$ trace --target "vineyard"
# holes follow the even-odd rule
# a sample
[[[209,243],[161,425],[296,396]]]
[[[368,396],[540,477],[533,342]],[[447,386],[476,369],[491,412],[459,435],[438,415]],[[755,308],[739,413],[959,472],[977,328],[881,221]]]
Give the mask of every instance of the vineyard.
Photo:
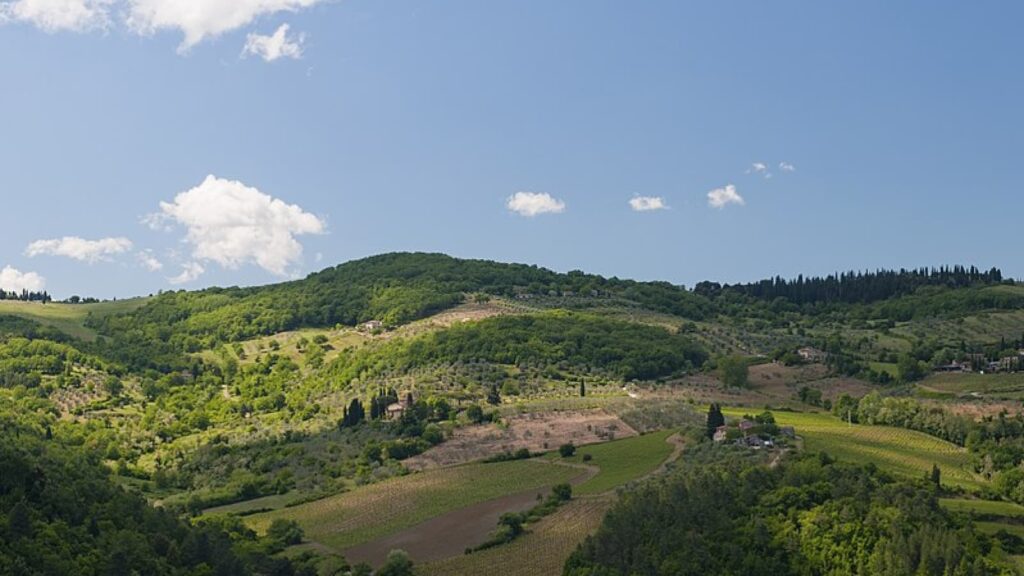
[[[469,574],[499,573],[505,576],[561,575],[565,561],[576,547],[589,535],[597,529],[613,500],[603,497],[576,499],[528,530],[527,534],[508,544],[468,555],[458,556],[440,561],[417,566],[417,574],[424,576],[458,576]]]
[[[440,469],[406,476],[359,488],[349,492],[284,509],[251,516],[245,520],[253,529],[263,532],[276,517],[297,520],[310,540],[340,550],[396,532],[447,512],[510,494],[542,489],[561,482],[567,482],[581,473],[578,469],[530,460],[488,464],[477,464]]]
[[[672,435],[673,431],[661,431],[640,436],[599,444],[585,446],[578,449],[575,456],[565,460],[576,463],[583,463],[585,455],[590,458],[586,463],[600,468],[598,474],[574,488],[574,492],[580,494],[596,494],[608,491],[651,473],[667,459],[673,450],[673,445],[668,442],[668,438]]]
[[[930,471],[934,464],[941,468],[943,483],[969,489],[980,489],[986,483],[971,471],[967,450],[924,433],[898,428],[847,423],[828,414],[776,412],[775,417],[779,426],[793,426],[799,436],[804,439],[804,448],[810,451],[823,452],[840,459],[860,463],[873,463],[885,470],[911,477],[921,477]],[[724,409],[726,416],[736,418],[750,412],[742,409]]]

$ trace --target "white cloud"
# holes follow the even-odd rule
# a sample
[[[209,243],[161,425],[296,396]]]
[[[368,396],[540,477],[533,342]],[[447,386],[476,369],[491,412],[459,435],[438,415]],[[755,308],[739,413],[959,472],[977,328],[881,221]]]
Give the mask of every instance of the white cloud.
[[[305,34],[300,34],[296,37],[289,38],[288,33],[290,28],[288,24],[282,24],[271,36],[252,33],[248,34],[246,43],[242,55],[250,54],[258,56],[268,63],[283,57],[298,59],[302,57]]]
[[[747,173],[763,173],[767,172],[768,168],[767,164],[762,162],[754,162],[748,170]]]
[[[38,240],[31,243],[26,250],[26,255],[30,257],[41,255],[62,256],[90,263],[94,263],[103,260],[109,260],[111,256],[123,253],[132,249],[132,243],[129,239],[121,237],[113,238],[104,238],[97,240],[88,240],[78,237],[64,237],[57,239]]]
[[[69,31],[82,32],[106,27],[109,22],[108,10],[112,0],[13,0],[0,2],[0,23],[11,21],[29,23],[47,32]]]
[[[136,255],[139,262],[143,267],[152,272],[160,271],[163,267],[163,263],[158,258],[154,256],[152,250],[145,249],[139,251]]]
[[[794,165],[790,163],[784,162],[779,162],[779,169],[784,172],[794,172],[796,169]]]
[[[654,211],[667,209],[668,207],[664,202],[662,197],[636,196],[629,200],[629,204],[633,211],[641,212],[644,211]]]
[[[326,224],[321,218],[305,211],[297,205],[291,205],[237,181],[223,179],[210,175],[200,185],[177,195],[172,202],[160,202],[161,212],[144,219],[151,226],[159,227],[163,224],[177,224],[186,228],[185,242],[191,247],[192,271],[202,273],[201,262],[211,261],[232,269],[251,263],[280,276],[287,276],[289,268],[300,260],[303,248],[295,236],[306,234],[319,234],[325,232]]]
[[[45,287],[45,278],[34,272],[22,272],[10,266],[5,266],[0,272],[0,289],[20,292],[24,290],[35,292],[42,291]]]
[[[730,204],[745,205],[745,200],[738,194],[734,185],[730,184],[724,187],[715,189],[707,193],[709,206],[716,208],[721,209]]]
[[[262,16],[283,12],[294,12],[314,5],[324,0],[126,0],[128,4],[127,26],[139,34],[150,34],[160,30],[180,30],[185,36],[178,50],[184,52],[206,39],[247,26]]]
[[[283,12],[296,12],[327,0],[0,0],[0,22],[26,22],[48,32],[65,31],[85,32],[97,29],[108,29],[112,23],[125,26],[130,31],[143,36],[165,30],[180,31],[184,36],[178,52],[185,52],[201,42],[250,25],[259,18]],[[301,52],[301,36],[298,43],[283,38],[279,43],[282,55],[289,56]]]
[[[168,281],[172,284],[182,284],[191,282],[199,278],[205,271],[204,267],[197,262],[189,262],[184,264],[182,272],[177,276],[168,278]]]
[[[540,214],[551,213],[560,213],[565,211],[565,203],[557,199],[546,193],[522,192],[518,192],[507,199],[506,205],[509,210],[525,217],[532,217]]]

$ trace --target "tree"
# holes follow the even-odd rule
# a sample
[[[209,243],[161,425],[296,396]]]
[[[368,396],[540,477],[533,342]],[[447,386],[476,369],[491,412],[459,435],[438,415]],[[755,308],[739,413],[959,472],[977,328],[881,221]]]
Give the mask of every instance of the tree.
[[[490,388],[487,395],[486,400],[489,404],[496,405],[500,404],[501,400],[499,390],[497,385],[493,384]]]
[[[559,454],[564,458],[568,458],[574,455],[576,451],[575,445],[571,442],[564,444],[559,447]]]
[[[708,438],[712,438],[719,427],[725,425],[725,419],[720,407],[717,403],[712,403],[709,407],[706,423],[706,433]]]
[[[744,388],[748,387],[749,381],[747,360],[741,356],[732,355],[719,358],[718,363],[718,368],[719,376],[723,382],[727,387],[738,388]]]
[[[388,555],[386,561],[376,573],[376,576],[414,576],[413,563],[407,553],[401,550],[392,550]]]
[[[484,418],[483,412],[482,408],[478,405],[473,404],[466,411],[466,415],[469,420],[474,423],[482,423]]]
[[[571,484],[565,483],[561,483],[552,487],[552,496],[559,501],[569,501],[572,497],[572,488]]]
[[[941,471],[937,464],[933,464],[933,467],[930,476],[930,480],[937,488],[941,488]]]
[[[352,427],[357,425],[364,421],[365,417],[365,410],[362,403],[358,398],[354,398],[344,412],[341,424],[342,427]]]
[[[296,521],[278,518],[271,523],[267,530],[267,537],[286,546],[298,544],[302,542],[304,535],[303,530]]]
[[[10,533],[15,539],[23,537],[31,537],[32,533],[32,526],[29,508],[23,500],[15,504],[8,516],[8,529]]]
[[[116,397],[122,393],[123,389],[123,385],[120,379],[115,376],[108,376],[104,382],[104,387],[111,396]]]
[[[815,406],[820,406],[822,403],[822,393],[820,389],[811,388],[807,386],[804,386],[799,389],[798,396],[801,402]]]
[[[919,380],[924,377],[925,371],[920,362],[915,357],[908,354],[902,354],[899,358],[897,367],[900,380],[905,383]]]
[[[580,385],[579,391],[580,397],[585,397],[586,395],[586,390],[585,381],[581,380]]]

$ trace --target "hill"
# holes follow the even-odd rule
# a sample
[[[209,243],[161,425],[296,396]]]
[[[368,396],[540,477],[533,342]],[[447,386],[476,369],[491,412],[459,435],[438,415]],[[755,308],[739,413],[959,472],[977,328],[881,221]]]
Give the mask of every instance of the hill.
[[[268,286],[168,292],[150,298],[93,304],[0,301],[0,390],[4,401],[33,418],[37,435],[46,430],[108,477],[103,481],[184,516],[213,508],[231,516],[310,502],[340,501],[412,471],[406,459],[429,455],[460,438],[489,438],[475,458],[515,458],[502,427],[516,426],[522,445],[547,452],[566,440],[604,441],[615,437],[615,430],[563,429],[555,424],[578,413],[665,435],[703,419],[694,407],[710,402],[798,410],[779,413],[779,422],[795,424],[805,439],[805,448],[915,476],[939,463],[946,485],[1017,499],[1020,479],[1011,472],[1024,458],[1024,419],[978,425],[983,442],[965,447],[962,432],[971,426],[959,416],[979,393],[1012,400],[1016,375],[929,378],[916,388],[910,384],[946,358],[998,357],[1024,342],[1024,288],[995,278],[950,282],[884,276],[899,288],[881,298],[808,300],[748,293],[731,287],[709,292],[658,282],[641,282],[434,254],[385,254],[329,268],[303,279]],[[839,420],[806,412],[880,395],[887,397],[884,424],[901,427],[843,426]],[[609,457],[621,444],[581,449],[579,455],[618,464],[603,477],[632,479],[630,454]],[[943,403],[942,409],[895,398],[915,393]],[[721,366],[740,367],[749,377],[735,381],[722,378]],[[810,363],[795,353],[801,345],[821,351]],[[247,548],[264,546],[242,531]],[[17,502],[0,502],[3,515]],[[517,427],[533,418],[545,425]],[[421,518],[425,510],[412,509],[410,518]]]

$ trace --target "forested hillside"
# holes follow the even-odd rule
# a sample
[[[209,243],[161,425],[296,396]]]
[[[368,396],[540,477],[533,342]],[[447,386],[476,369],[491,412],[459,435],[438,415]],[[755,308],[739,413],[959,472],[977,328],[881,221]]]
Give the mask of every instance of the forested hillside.
[[[3,394],[4,409],[0,412],[0,574],[70,574],[95,575],[144,574],[160,575],[211,574],[294,574],[297,566],[287,560],[270,557],[283,546],[271,539],[261,539],[238,523],[192,525],[168,511],[150,506],[141,495],[126,491],[114,483],[98,454],[83,446],[70,445],[47,426],[41,429],[27,401],[19,403],[11,395]]]
[[[770,469],[750,450],[707,447],[689,452],[681,468],[664,479],[624,494],[622,501],[611,510],[598,532],[584,543],[566,564],[565,576],[676,576],[714,574],[831,575],[923,576],[992,575],[1009,573],[1011,567],[987,556],[994,542],[940,509],[933,486],[890,478],[874,469],[840,464],[822,455],[806,455]]]

